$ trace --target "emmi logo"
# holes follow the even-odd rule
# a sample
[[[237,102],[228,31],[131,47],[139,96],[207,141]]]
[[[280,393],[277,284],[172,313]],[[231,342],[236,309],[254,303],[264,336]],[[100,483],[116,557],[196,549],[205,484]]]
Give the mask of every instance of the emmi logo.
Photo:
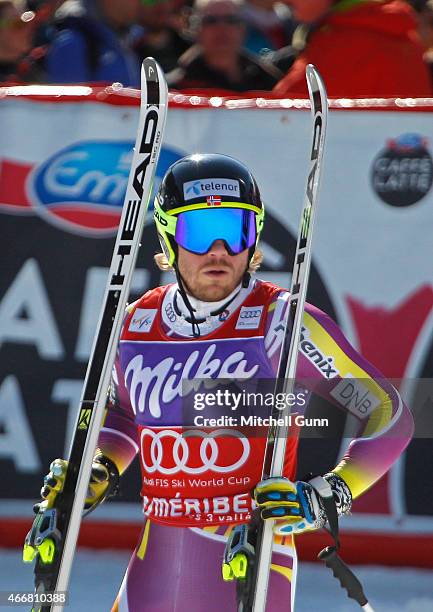
[[[327,379],[331,379],[339,375],[339,371],[335,367],[333,362],[335,357],[331,356],[327,356],[319,350],[319,348],[309,339],[310,333],[308,329],[302,326],[300,341],[300,349],[317,370]]]

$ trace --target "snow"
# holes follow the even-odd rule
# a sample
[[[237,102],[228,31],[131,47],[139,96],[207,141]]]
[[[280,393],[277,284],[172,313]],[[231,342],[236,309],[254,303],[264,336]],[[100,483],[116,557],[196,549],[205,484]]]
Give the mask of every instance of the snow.
[[[422,570],[410,568],[390,568],[367,566],[351,567],[361,581],[371,604],[376,612],[433,612],[433,572],[429,570]],[[95,612],[108,612],[115,598],[130,556],[125,552],[80,550],[77,555],[73,570],[70,588],[70,602],[66,610],[70,612],[82,612],[88,610]],[[301,563],[300,567],[297,593],[296,612],[354,612],[362,610],[357,604],[348,599],[328,569],[320,564]],[[20,551],[0,549],[0,591],[32,591],[32,566],[23,564]]]

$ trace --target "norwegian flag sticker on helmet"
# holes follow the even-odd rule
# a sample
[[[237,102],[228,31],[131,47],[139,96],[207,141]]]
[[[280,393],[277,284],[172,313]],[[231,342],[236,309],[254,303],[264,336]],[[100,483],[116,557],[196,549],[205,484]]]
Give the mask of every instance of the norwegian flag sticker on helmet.
[[[221,205],[221,197],[216,195],[211,195],[206,198],[207,204],[209,206],[217,206]]]

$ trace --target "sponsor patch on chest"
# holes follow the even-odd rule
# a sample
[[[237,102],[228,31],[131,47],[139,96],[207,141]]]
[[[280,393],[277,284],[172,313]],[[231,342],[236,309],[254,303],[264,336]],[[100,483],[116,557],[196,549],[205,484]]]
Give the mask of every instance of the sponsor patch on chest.
[[[250,307],[242,306],[239,315],[236,325],[235,329],[256,329],[259,327],[262,315],[263,309],[263,305],[259,306],[254,306]]]
[[[129,324],[128,331],[139,333],[146,333],[150,332],[152,326],[157,313],[157,309],[141,309],[137,308],[134,313],[131,319]]]

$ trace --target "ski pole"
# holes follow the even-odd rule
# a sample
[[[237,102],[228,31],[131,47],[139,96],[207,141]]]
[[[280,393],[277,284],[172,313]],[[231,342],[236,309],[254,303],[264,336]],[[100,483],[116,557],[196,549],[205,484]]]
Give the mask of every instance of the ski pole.
[[[368,601],[364,593],[362,585],[356,576],[346,564],[339,556],[335,547],[328,546],[318,554],[318,558],[323,561],[328,568],[330,568],[334,576],[340,583],[341,587],[347,591],[348,597],[356,601],[365,612],[374,612],[374,610]]]

